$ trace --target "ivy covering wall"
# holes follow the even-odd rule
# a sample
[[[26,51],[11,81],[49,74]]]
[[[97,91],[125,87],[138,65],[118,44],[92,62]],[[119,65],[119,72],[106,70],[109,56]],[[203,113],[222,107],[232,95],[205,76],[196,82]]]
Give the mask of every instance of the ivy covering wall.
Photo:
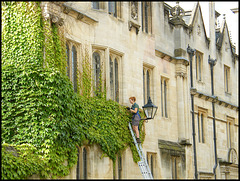
[[[103,156],[107,156],[115,162],[116,155],[128,147],[132,149],[133,159],[136,163],[139,159],[128,128],[128,122],[131,121],[131,116],[125,107],[111,100],[107,100],[103,93],[94,97],[89,96],[89,89],[90,83],[86,73],[79,73],[78,80],[82,81],[79,87],[85,90],[77,93],[73,92],[73,86],[66,73],[65,43],[63,37],[60,33],[59,28],[48,20],[42,18],[40,3],[34,2],[2,2],[2,111],[2,126],[1,130],[2,158],[1,167],[2,179],[24,179],[34,174],[38,174],[43,178],[54,178],[63,177],[69,174],[70,169],[77,163],[77,146],[82,146],[84,142],[88,141],[90,145],[94,143],[99,144],[104,154]],[[141,130],[141,140],[144,141],[144,132]],[[82,66],[89,66],[86,62]],[[139,128],[142,129],[142,121]]]

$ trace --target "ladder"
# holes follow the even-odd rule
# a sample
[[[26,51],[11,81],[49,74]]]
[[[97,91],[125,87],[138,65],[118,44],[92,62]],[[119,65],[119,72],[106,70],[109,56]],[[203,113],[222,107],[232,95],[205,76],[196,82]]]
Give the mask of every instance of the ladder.
[[[141,161],[138,162],[138,165],[141,171],[142,175],[144,179],[153,179],[151,171],[144,155],[144,153],[142,149],[142,147],[140,143],[138,144],[135,137],[134,133],[132,129],[131,123],[129,121],[129,129],[130,129],[133,140],[138,152],[139,156],[141,160]]]

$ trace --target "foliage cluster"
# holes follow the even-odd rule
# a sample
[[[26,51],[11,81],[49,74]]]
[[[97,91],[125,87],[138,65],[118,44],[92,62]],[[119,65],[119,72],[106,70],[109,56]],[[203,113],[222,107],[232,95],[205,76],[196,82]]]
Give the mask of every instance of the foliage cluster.
[[[106,100],[105,96],[99,96],[91,97],[89,93],[91,82],[88,78],[89,72],[82,72],[80,79],[83,82],[80,87],[83,90],[82,95],[75,93],[71,82],[66,74],[66,64],[64,50],[65,46],[59,34],[58,27],[53,24],[50,27],[50,21],[41,18],[41,9],[38,3],[32,2],[2,2],[2,22],[3,26],[2,33],[2,122],[2,161],[1,165],[2,173],[2,179],[24,179],[34,174],[38,174],[44,178],[53,178],[65,176],[69,174],[69,170],[77,161],[77,150],[76,145],[82,146],[84,140],[88,140],[90,145],[94,143],[99,144],[104,153],[115,162],[117,154],[130,145],[135,163],[139,159],[128,128],[128,123],[131,117],[125,107],[111,100]],[[17,152],[19,156],[14,156],[11,152],[7,151],[9,147],[14,148]],[[82,70],[90,71],[89,66],[86,61]],[[142,142],[144,138],[144,132],[141,135]]]

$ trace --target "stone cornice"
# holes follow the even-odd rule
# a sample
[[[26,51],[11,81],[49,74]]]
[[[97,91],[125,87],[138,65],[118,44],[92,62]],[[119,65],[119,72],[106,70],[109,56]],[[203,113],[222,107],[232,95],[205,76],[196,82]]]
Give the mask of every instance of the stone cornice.
[[[220,105],[227,107],[231,108],[229,109],[234,109],[238,111],[238,106],[222,100],[220,99],[216,96],[209,95],[198,91],[196,91],[194,95],[195,95],[199,98],[203,99],[207,101],[213,102]]]
[[[184,57],[174,57],[166,53],[162,52],[159,50],[155,49],[155,54],[157,57],[161,57],[160,58],[172,63],[176,64],[180,63],[186,66],[190,65],[189,64],[189,60]]]
[[[71,15],[70,14],[78,20],[80,20],[88,24],[90,24],[98,22],[98,21],[91,17],[85,14],[74,8],[70,6],[65,3],[62,4],[63,9],[62,11],[66,14],[67,14]]]

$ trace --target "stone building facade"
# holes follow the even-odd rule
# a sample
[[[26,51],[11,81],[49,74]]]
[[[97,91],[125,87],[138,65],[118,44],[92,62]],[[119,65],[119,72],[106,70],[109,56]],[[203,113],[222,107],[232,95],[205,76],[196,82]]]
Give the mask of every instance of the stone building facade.
[[[68,74],[72,82],[76,81],[74,77],[77,65],[80,67],[83,47],[87,47],[92,61],[94,85],[98,84],[99,69],[102,70],[107,92],[107,98],[112,99],[123,105],[129,106],[129,97],[135,96],[140,107],[146,104],[149,96],[154,104],[158,106],[158,110],[154,119],[144,123],[146,133],[145,140],[142,146],[154,178],[159,179],[184,179],[189,178],[212,179],[217,178],[225,179],[238,178],[239,133],[238,106],[238,57],[229,37],[228,27],[224,18],[220,28],[216,27],[217,18],[220,14],[216,10],[213,2],[209,2],[209,37],[207,36],[202,15],[200,4],[196,3],[192,11],[184,11],[177,2],[174,8],[163,2],[116,1],[58,2],[52,2],[42,2],[43,16],[49,18],[63,30],[66,40],[66,49],[68,56]],[[79,149],[79,157],[78,164],[72,168],[71,174],[64,178],[71,179],[82,178],[95,179],[143,179],[138,165],[133,160],[130,148],[126,149],[117,159],[114,174],[113,163],[108,157],[101,158],[102,152],[99,145],[85,145]]]

